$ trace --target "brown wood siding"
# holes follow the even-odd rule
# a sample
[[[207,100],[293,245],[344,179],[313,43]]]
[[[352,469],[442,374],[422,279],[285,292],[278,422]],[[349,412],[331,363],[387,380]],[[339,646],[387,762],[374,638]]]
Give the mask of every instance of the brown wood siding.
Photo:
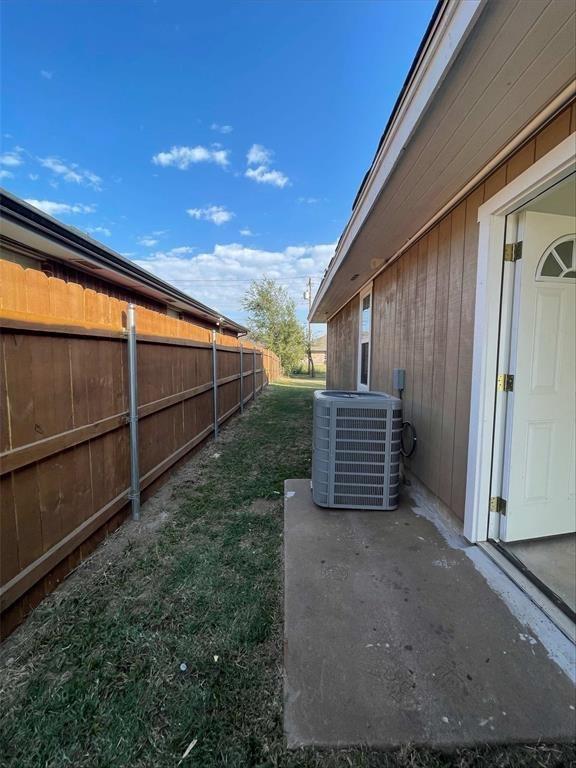
[[[576,130],[576,113],[573,105],[565,109],[498,167],[462,201],[429,230],[396,261],[375,278],[373,288],[373,334],[370,388],[391,393],[393,367],[404,367],[407,372],[404,405],[405,418],[412,421],[418,433],[418,450],[407,464],[417,477],[462,520],[464,516],[471,385],[478,235],[477,215],[479,206]],[[357,295],[329,321],[328,328],[328,379],[330,388],[355,387],[358,325],[358,299]]]
[[[356,389],[356,373],[358,352],[359,308],[359,300],[357,295],[338,314],[328,325],[327,332],[327,387],[334,389]]]

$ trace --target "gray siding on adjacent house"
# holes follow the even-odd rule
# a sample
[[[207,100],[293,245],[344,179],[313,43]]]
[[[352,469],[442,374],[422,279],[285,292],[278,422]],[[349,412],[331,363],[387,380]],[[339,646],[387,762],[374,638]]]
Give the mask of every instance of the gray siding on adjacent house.
[[[392,368],[401,367],[407,370],[406,389],[404,393],[404,418],[414,423],[418,436],[418,450],[408,464],[417,477],[460,518],[464,517],[470,402],[475,291],[478,237],[477,208],[576,129],[576,109],[574,105],[564,110],[512,155],[398,259],[374,279],[371,364],[371,389],[392,392]],[[357,295],[328,322],[328,386],[334,388],[355,388],[358,334],[358,299]],[[374,256],[390,258],[392,254],[383,253]],[[406,240],[413,234],[406,231]]]

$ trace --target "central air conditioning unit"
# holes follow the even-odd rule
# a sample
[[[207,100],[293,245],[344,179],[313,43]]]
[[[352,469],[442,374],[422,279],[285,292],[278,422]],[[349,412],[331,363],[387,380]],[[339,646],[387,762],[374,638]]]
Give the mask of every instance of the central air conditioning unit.
[[[402,403],[400,399],[383,393],[350,391],[328,391],[314,392],[312,484],[313,499],[316,504],[325,507],[355,509],[393,510],[398,507],[399,476],[402,421]]]

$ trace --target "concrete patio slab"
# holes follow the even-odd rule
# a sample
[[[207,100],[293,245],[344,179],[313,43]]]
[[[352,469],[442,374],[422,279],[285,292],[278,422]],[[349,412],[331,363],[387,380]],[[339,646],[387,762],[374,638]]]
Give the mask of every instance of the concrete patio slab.
[[[479,551],[457,535],[444,535],[415,502],[407,498],[396,512],[364,512],[320,509],[312,503],[309,480],[288,480],[285,485],[285,681],[284,722],[289,748],[306,745],[344,746],[360,744],[387,748],[407,743],[448,747],[494,742],[506,743],[573,739],[576,731],[575,690],[569,674],[575,660],[573,644]]]

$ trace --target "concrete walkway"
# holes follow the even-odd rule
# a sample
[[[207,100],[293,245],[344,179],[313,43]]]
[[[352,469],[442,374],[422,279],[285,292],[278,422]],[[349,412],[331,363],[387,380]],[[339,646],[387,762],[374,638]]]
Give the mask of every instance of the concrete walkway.
[[[288,480],[285,487],[285,729],[289,747],[304,745],[366,745],[390,747],[408,743],[449,747],[491,742],[507,743],[573,739],[576,726],[575,689],[567,673],[574,662],[574,647],[477,547],[469,547],[459,535],[444,533],[408,500],[395,512],[324,511],[312,504],[309,480]]]

